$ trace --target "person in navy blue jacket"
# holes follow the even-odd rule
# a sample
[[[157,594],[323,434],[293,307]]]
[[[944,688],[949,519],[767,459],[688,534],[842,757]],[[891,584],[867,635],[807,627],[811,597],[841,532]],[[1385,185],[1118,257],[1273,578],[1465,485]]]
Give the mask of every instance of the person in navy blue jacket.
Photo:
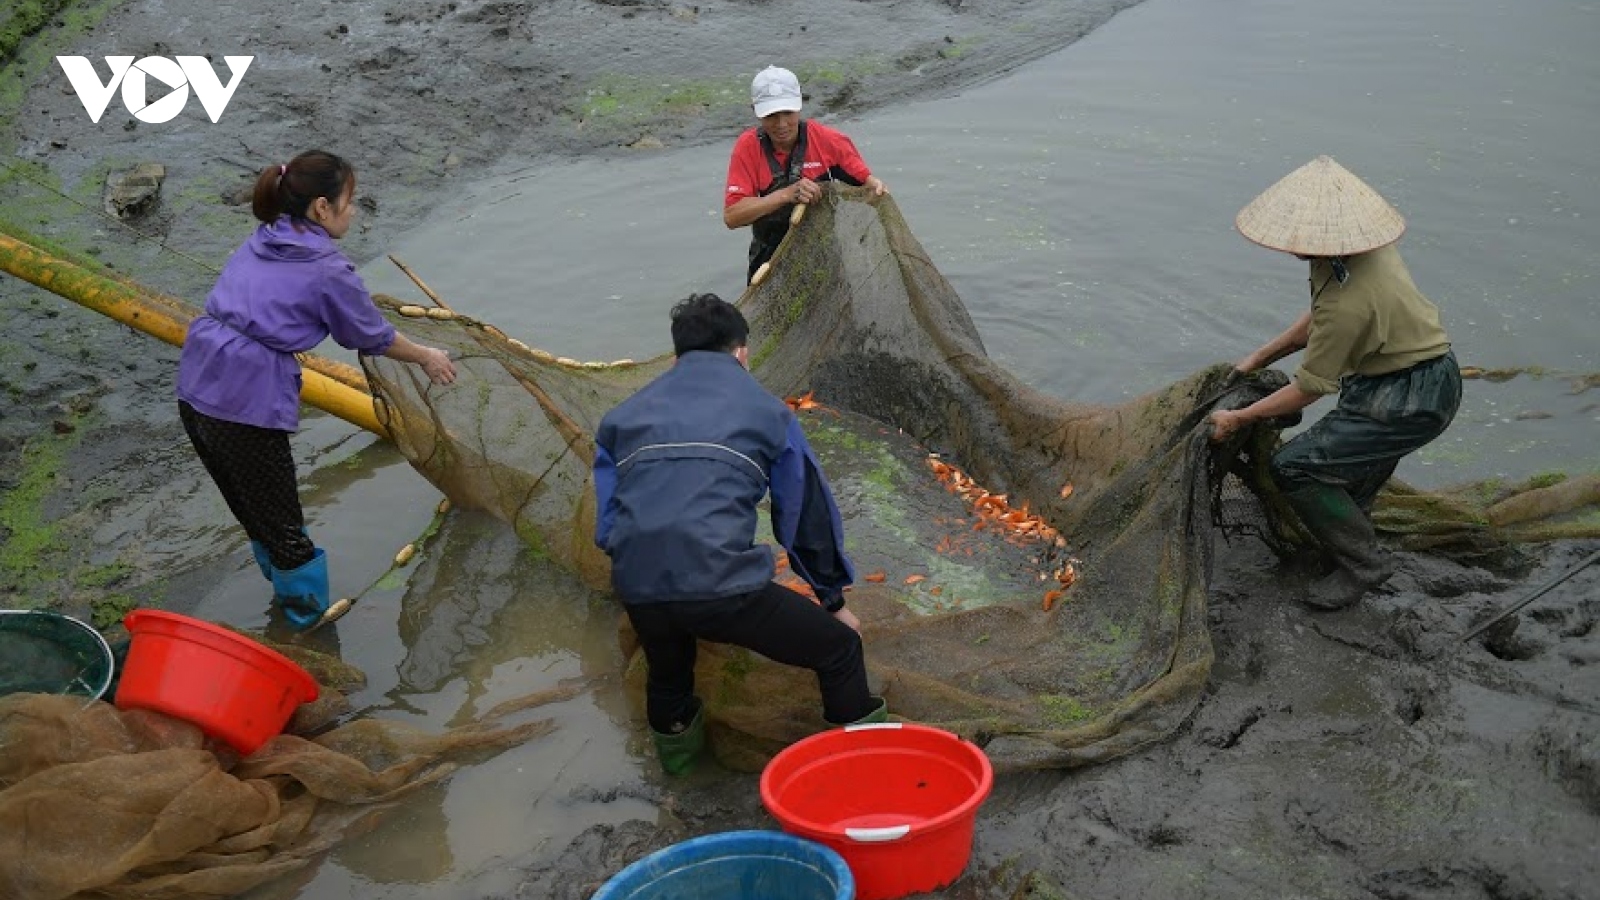
[[[737,307],[712,294],[695,294],[677,304],[670,313],[676,365],[603,417],[596,438],[594,477],[597,500],[596,542],[612,559],[612,584],[637,633],[648,664],[647,716],[663,768],[675,774],[689,769],[705,743],[702,703],[694,694],[694,668],[698,639],[744,647],[780,662],[816,671],[827,722],[839,725],[886,719],[886,703],[869,692],[858,619],[845,607],[843,589],[854,581],[853,567],[844,551],[841,517],[824,476],[793,412],[748,373],[748,324]],[[773,581],[776,566],[769,546],[755,543],[759,503],[771,492],[771,531],[786,551],[793,571],[811,585],[820,604]]]

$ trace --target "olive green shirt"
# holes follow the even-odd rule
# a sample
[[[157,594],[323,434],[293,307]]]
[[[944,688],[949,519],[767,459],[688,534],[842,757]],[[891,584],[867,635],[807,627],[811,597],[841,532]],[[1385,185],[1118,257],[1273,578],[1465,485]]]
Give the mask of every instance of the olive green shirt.
[[[1334,278],[1331,263],[1323,258],[1310,260],[1312,312],[1308,343],[1300,367],[1294,372],[1293,381],[1303,392],[1322,396],[1338,392],[1340,378],[1349,374],[1372,376],[1394,372],[1443,355],[1451,348],[1448,337],[1441,325],[1437,308],[1417,289],[1394,244],[1345,259],[1350,277],[1342,285]]]

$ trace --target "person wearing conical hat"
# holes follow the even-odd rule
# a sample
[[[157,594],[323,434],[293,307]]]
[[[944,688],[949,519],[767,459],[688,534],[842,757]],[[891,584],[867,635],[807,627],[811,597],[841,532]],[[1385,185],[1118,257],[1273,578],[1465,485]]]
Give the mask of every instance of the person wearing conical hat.
[[[790,70],[770,65],[755,76],[751,85],[751,105],[759,124],[739,135],[732,151],[724,196],[724,223],[729,229],[751,226],[752,238],[748,254],[747,279],[752,279],[762,264],[769,260],[787,234],[793,206],[821,199],[824,181],[839,181],[852,186],[868,186],[877,196],[887,192],[886,185],[868,167],[850,138],[841,131],[801,118],[802,94],[798,78]]]
[[[1311,305],[1285,332],[1235,363],[1239,373],[1253,372],[1303,349],[1304,354],[1288,385],[1247,407],[1212,413],[1213,440],[1223,440],[1244,426],[1297,413],[1324,396],[1338,393],[1338,406],[1275,452],[1270,467],[1275,482],[1308,530],[1334,558],[1335,570],[1311,586],[1303,600],[1315,608],[1336,609],[1351,605],[1391,576],[1395,562],[1379,545],[1368,513],[1373,501],[1402,458],[1437,438],[1454,418],[1462,396],[1460,372],[1437,309],[1415,285],[1395,245],[1406,225],[1399,213],[1365,183],[1329,157],[1321,156],[1274,184],[1237,214],[1236,227],[1249,240],[1309,262]]]

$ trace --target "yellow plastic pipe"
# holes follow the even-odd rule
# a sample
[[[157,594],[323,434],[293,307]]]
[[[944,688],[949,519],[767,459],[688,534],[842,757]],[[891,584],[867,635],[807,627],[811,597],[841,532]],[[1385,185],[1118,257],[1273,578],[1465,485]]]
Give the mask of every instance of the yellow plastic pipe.
[[[137,289],[72,262],[56,257],[8,234],[0,233],[0,269],[31,283],[173,345],[182,347],[189,322],[166,307],[177,307],[176,302],[158,303]],[[303,353],[301,401],[387,439],[391,437],[376,416],[371,395],[349,384],[351,377],[344,370],[354,371],[351,366]]]

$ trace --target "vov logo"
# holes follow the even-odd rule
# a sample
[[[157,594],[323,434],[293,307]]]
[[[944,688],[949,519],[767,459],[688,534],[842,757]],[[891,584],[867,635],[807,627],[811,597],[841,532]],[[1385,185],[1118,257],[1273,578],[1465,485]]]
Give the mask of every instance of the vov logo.
[[[151,57],[115,56],[103,57],[111,72],[110,81],[102,82],[92,63],[84,56],[56,56],[92,121],[97,124],[120,84],[123,103],[139,121],[154,124],[165,123],[179,115],[187,104],[191,86],[213,124],[218,122],[254,56],[224,56],[231,78],[227,85],[222,84],[208,59],[203,56]],[[151,103],[147,101],[150,78],[171,90]]]

